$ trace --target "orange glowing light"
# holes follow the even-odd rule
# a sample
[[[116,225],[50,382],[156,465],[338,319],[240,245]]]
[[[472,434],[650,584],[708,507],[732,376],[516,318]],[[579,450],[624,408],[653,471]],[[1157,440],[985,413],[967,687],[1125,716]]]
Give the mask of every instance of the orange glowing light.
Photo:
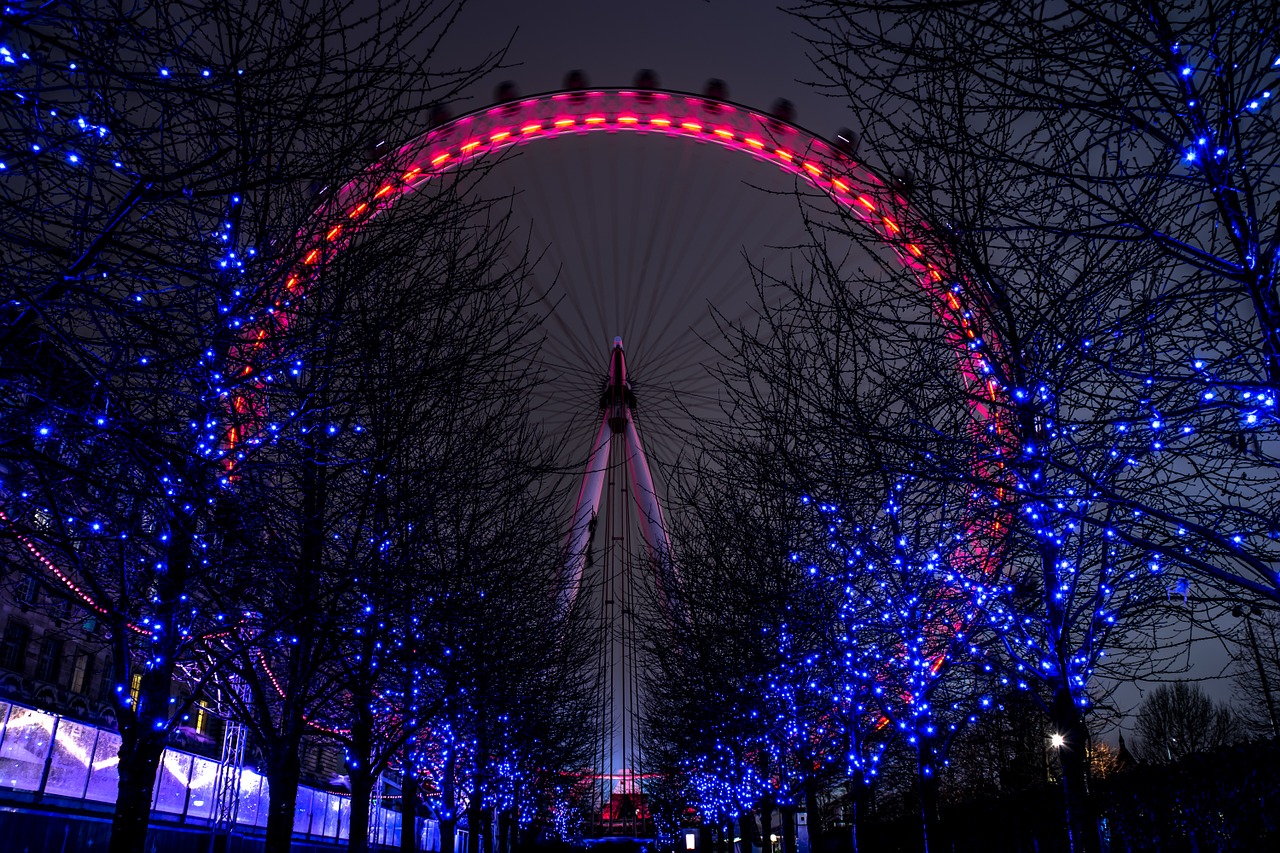
[[[750,137],[744,138],[744,142],[749,146],[756,149],[761,149],[764,147],[764,143],[758,139]]]
[[[849,192],[849,186],[841,180],[837,179],[833,179],[832,183],[835,188],[842,192]]]
[[[365,212],[368,208],[368,203],[361,203],[351,210],[348,215],[352,219],[356,218]]]
[[[809,162],[803,163],[803,168],[811,174],[815,176],[818,176],[822,174],[821,168],[814,164]]]
[[[336,225],[327,232],[326,236],[326,240],[331,241],[337,237],[342,232],[342,225]]]
[[[389,184],[388,184],[381,187],[375,195],[375,198],[380,198],[392,191],[393,187]]]
[[[478,140],[471,140],[460,147],[461,152],[465,154],[471,152],[482,143]]]
[[[411,180],[421,172],[421,167],[416,166],[402,174],[402,180],[407,181]]]
[[[569,127],[575,125],[576,121],[571,118],[567,118],[558,120],[554,123],[556,128],[560,128]]]
[[[869,210],[875,210],[876,208],[874,202],[865,196],[860,195],[857,200],[859,204],[860,204]]]
[[[616,120],[621,124],[634,124],[638,123],[638,118],[634,116],[625,115],[620,117]]]
[[[735,139],[735,134],[731,131],[726,129],[720,128],[722,129],[715,129],[714,132],[716,135],[726,139]]]
[[[500,131],[490,136],[490,141],[496,143],[504,140],[511,136],[510,131]]]
[[[542,130],[542,123],[530,123],[520,128],[521,134],[530,134]]]
[[[606,121],[605,117],[599,116],[590,116],[585,119],[585,123],[589,125],[595,125],[604,123]]]
[[[699,132],[703,129],[701,125],[692,121],[686,121],[681,123],[681,128],[693,132]]]
[[[320,251],[317,249],[313,249],[305,256],[304,261],[305,264],[313,264],[320,257]]]
[[[788,162],[792,162],[795,156],[790,152],[780,148],[775,150],[775,154],[780,158]]]
[[[649,120],[651,125],[662,127],[669,127],[672,123],[670,119],[666,118],[653,118]]]
[[[433,167],[439,166],[451,158],[451,153],[445,152],[432,158],[430,162]]]
[[[895,234],[900,233],[901,229],[890,217],[884,217],[882,220],[884,224],[889,230]]]

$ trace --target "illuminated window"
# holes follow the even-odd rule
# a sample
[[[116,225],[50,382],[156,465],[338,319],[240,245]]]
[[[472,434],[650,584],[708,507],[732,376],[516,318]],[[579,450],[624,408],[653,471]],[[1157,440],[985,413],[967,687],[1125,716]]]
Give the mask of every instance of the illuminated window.
[[[33,577],[28,577],[20,581],[17,592],[17,599],[20,604],[27,605],[32,605],[36,603],[39,591],[39,582]]]
[[[135,704],[139,698],[141,682],[141,673],[136,673],[131,677],[130,692],[130,697],[134,700]]]
[[[194,724],[194,729],[198,734],[205,735],[209,734],[210,715],[207,706],[203,700],[196,702],[194,706],[195,713]]]

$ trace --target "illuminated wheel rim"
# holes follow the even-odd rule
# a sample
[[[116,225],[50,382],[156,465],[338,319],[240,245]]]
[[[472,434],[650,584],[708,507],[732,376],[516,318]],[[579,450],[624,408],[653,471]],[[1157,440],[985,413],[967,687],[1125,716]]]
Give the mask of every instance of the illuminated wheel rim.
[[[793,124],[731,102],[671,90],[593,89],[551,92],[488,107],[450,121],[405,144],[337,190],[316,214],[316,232],[302,235],[297,260],[275,300],[277,309],[247,328],[234,357],[240,364],[240,390],[230,397],[234,424],[227,435],[227,462],[233,466],[237,445],[262,440],[254,412],[255,358],[274,326],[288,323],[288,294],[299,290],[374,217],[429,182],[466,165],[532,142],[590,134],[634,133],[667,136],[715,146],[766,162],[820,190],[880,238],[933,297],[944,335],[956,348],[958,369],[972,387],[981,389],[974,406],[978,420],[1000,422],[981,398],[995,400],[1003,390],[993,376],[990,361],[999,351],[999,342],[979,332],[981,297],[946,275],[946,251],[893,185],[841,148]],[[91,610],[105,612],[83,589],[45,557],[30,538],[15,532],[21,544],[56,577],[56,581]],[[989,530],[974,532],[998,536],[998,521]],[[0,523],[13,527],[8,518],[0,513]]]
[[[285,279],[287,292],[303,287],[325,262],[343,249],[364,223],[393,206],[401,197],[467,165],[532,142],[594,134],[631,134],[667,136],[715,146],[752,157],[796,177],[831,198],[839,208],[857,218],[892,251],[933,297],[945,336],[956,346],[959,371],[981,396],[994,400],[1000,389],[989,362],[999,343],[981,336],[974,307],[982,301],[944,273],[946,252],[890,182],[837,146],[793,124],[731,102],[672,91],[623,89],[550,92],[482,109],[449,121],[400,147],[336,191],[317,214],[317,231],[302,238],[298,264]],[[251,373],[254,351],[263,345],[263,329],[247,335],[240,353],[246,377]],[[980,421],[993,416],[981,400],[974,405]],[[244,414],[248,400],[236,397],[236,406]],[[274,322],[284,322],[287,311],[276,312]]]

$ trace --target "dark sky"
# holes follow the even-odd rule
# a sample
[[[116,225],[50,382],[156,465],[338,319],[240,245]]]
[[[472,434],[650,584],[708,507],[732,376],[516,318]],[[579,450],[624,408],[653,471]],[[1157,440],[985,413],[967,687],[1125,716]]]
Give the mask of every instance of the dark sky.
[[[494,83],[506,78],[516,82],[523,94],[559,88],[567,70],[582,69],[596,86],[629,86],[637,69],[652,68],[665,88],[698,92],[709,77],[725,80],[732,100],[764,109],[783,96],[798,107],[800,123],[818,134],[829,135],[841,122],[839,105],[814,93],[801,82],[810,76],[804,45],[795,33],[798,23],[767,0],[656,0],[652,2],[611,2],[607,0],[471,0],[439,55],[443,61],[462,66],[484,48],[497,49],[511,39],[507,67],[476,93],[481,100],[490,94]]]

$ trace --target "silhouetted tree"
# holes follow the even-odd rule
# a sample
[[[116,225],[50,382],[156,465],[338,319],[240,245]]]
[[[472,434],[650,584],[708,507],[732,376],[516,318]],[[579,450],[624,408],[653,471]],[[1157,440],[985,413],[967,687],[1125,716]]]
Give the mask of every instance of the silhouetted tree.
[[[116,714],[123,742],[111,850],[142,849],[159,753],[188,708],[170,701],[177,678],[191,679],[195,695],[219,656],[254,632],[227,629],[240,619],[240,592],[252,586],[247,549],[262,530],[241,531],[242,508],[227,463],[248,461],[256,448],[237,440],[253,418],[229,403],[268,376],[285,376],[290,366],[247,344],[247,333],[275,314],[301,247],[296,237],[314,233],[315,192],[361,169],[367,147],[387,138],[406,138],[427,127],[427,108],[469,77],[468,72],[431,76],[423,50],[446,29],[456,5],[446,3],[400,12],[336,0],[330,3],[65,4],[6,8],[3,195],[4,381],[5,464],[22,471],[4,485],[6,537],[35,574],[48,571],[30,549],[43,551],[64,573],[51,586],[99,620],[111,641]],[[287,846],[280,817],[272,824],[273,849]]]
[[[1280,616],[1277,611],[1255,604],[1234,606],[1231,614],[1240,621],[1234,632],[1233,673],[1237,696],[1242,702],[1239,712],[1242,724],[1251,732],[1261,737],[1280,738],[1280,696],[1277,692],[1280,688]]]
[[[1134,745],[1134,751],[1141,760],[1151,764],[1168,763],[1199,752],[1209,751],[1231,745],[1242,735],[1240,721],[1230,706],[1217,703],[1196,683],[1180,681],[1158,686],[1144,699],[1137,712],[1135,726],[1138,739]]]
[[[869,333],[906,335],[910,321],[937,316],[959,380],[940,382],[919,435],[881,429],[884,444],[905,452],[891,464],[914,477],[972,485],[977,505],[989,505],[1002,574],[1014,580],[1013,598],[991,597],[1005,613],[1011,677],[1034,678],[1047,686],[1046,711],[1067,744],[1062,753],[1071,844],[1097,849],[1084,763],[1088,686],[1107,638],[1119,639],[1118,625],[1154,617],[1162,583],[1185,595],[1190,579],[1159,580],[1171,572],[1276,598],[1274,464],[1257,438],[1274,423],[1275,223],[1261,212],[1276,206],[1274,186],[1250,176],[1269,171],[1276,158],[1274,116],[1267,108],[1277,17],[1268,4],[1009,5],[975,2],[926,9],[917,4],[812,4],[799,6],[821,86],[844,101],[862,125],[861,150],[890,175],[900,237],[889,236],[905,257],[924,257],[926,301],[894,317],[872,310]],[[963,404],[975,412],[969,429],[946,411]],[[904,293],[916,275],[898,277]]]

